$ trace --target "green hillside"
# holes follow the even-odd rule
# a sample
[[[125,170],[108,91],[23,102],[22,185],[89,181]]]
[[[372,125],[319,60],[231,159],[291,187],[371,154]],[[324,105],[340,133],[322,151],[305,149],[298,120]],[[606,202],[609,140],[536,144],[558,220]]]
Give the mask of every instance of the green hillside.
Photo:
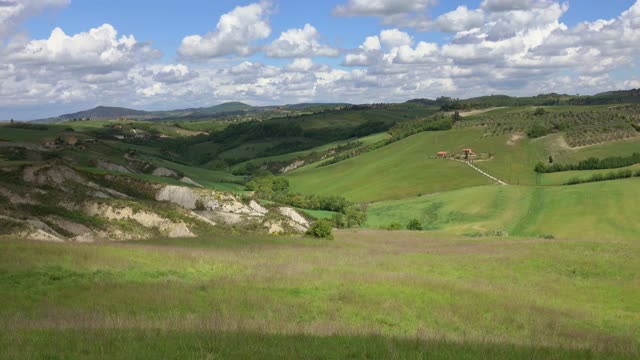
[[[329,166],[296,170],[287,175],[293,190],[306,193],[342,195],[352,200],[365,202],[414,197],[420,194],[427,194],[480,185],[490,184],[492,181],[476,172],[463,163],[447,160],[432,158],[440,150],[457,151],[480,139],[481,133],[473,128],[458,131],[428,132],[418,134],[381,148]]]
[[[325,144],[306,150],[294,152],[273,156],[256,158],[237,164],[232,167],[235,169],[242,168],[248,164],[252,164],[258,166],[271,162],[281,162],[292,161],[310,154],[314,152],[320,153],[340,145],[344,145],[350,142],[358,141],[364,145],[368,145],[388,139],[389,135],[386,133],[379,133],[363,137],[337,141]]]
[[[198,113],[207,114],[214,114],[224,112],[228,112],[246,110],[250,110],[254,108],[247,104],[240,102],[228,102],[210,107],[202,108],[198,109]]]
[[[640,164],[640,116],[632,112],[638,107],[600,106],[552,106],[539,110],[529,102],[556,101],[555,95],[525,100],[527,107],[440,109],[436,101],[288,110],[278,107],[176,121],[87,120],[50,124],[7,123],[0,126],[0,322],[0,359],[7,358],[314,358],[323,359],[364,358],[519,359],[637,359],[640,352],[639,262]],[[505,105],[519,100],[499,96],[476,100]],[[466,148],[474,150],[473,168],[462,159]],[[636,177],[613,181],[619,171]],[[577,179],[586,183],[566,186]]]
[[[548,161],[549,155],[558,163],[569,163],[594,157],[624,156],[640,150],[640,137],[579,148],[571,148],[566,145],[563,134],[554,134],[536,139],[530,139],[523,136],[510,134],[487,136],[482,128],[467,128],[440,132],[423,132],[379,149],[333,165],[317,168],[304,167],[287,175],[295,191],[324,194],[341,194],[355,201],[374,201],[398,199],[488,183],[482,178],[468,172],[463,164],[432,158],[439,150],[459,154],[463,148],[469,147],[478,153],[485,154],[490,159],[476,161],[475,165],[501,180],[513,185],[562,185],[574,177],[587,177],[595,173],[606,173],[610,170],[549,174],[536,174],[533,169],[539,161]]]
[[[574,239],[598,239],[603,240],[626,239],[637,239],[639,229],[637,219],[632,215],[640,212],[637,200],[640,195],[640,179],[629,179],[560,187],[508,186],[487,186],[463,189],[450,192],[417,198],[376,203],[369,206],[369,215],[366,226],[374,228],[384,228],[393,223],[407,224],[410,219],[419,219],[425,229],[439,230],[460,235],[481,235],[500,234],[512,236],[542,236],[551,235],[557,238]]]

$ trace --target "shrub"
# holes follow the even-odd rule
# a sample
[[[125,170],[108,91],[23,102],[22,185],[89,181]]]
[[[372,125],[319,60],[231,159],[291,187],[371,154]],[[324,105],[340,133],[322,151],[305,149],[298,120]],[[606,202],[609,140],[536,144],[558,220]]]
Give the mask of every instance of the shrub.
[[[331,222],[324,220],[319,220],[311,226],[308,232],[308,234],[318,238],[333,239],[332,230],[333,228]]]
[[[0,218],[0,234],[12,234],[25,229],[28,227],[24,224],[19,222],[12,219],[6,218]]]
[[[408,230],[419,231],[423,229],[421,223],[418,219],[414,219],[410,220],[406,227]]]
[[[535,110],[534,115],[539,116],[545,115],[548,112],[543,108],[540,107]]]
[[[386,230],[398,230],[402,229],[402,225],[401,224],[397,222],[394,222],[387,225]]]
[[[530,138],[538,138],[546,135],[550,133],[550,130],[548,129],[544,126],[540,124],[534,124],[527,132],[527,136]]]

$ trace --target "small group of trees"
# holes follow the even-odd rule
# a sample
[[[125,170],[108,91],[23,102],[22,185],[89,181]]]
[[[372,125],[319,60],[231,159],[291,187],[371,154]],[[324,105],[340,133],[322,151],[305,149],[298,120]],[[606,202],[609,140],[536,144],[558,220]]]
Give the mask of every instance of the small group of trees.
[[[535,166],[534,170],[539,173],[548,173],[581,170],[593,170],[612,169],[625,167],[640,164],[640,153],[633,153],[632,155],[625,157],[611,157],[600,159],[592,157],[574,164],[566,164],[552,163],[551,160],[549,165],[540,162]]]
[[[329,196],[295,193],[289,191],[289,182],[286,178],[277,177],[269,173],[254,178],[246,184],[247,189],[251,191],[255,191],[255,196],[259,198],[304,209],[330,211],[336,213],[331,220],[334,225],[339,228],[349,228],[363,225],[366,220],[367,209],[366,205],[355,204],[340,196]]]
[[[388,225],[383,229],[390,230],[402,230],[403,228],[408,230],[415,231],[420,231],[424,229],[422,224],[420,220],[415,218],[410,220],[407,224],[403,226],[402,224],[398,222],[393,222]]]

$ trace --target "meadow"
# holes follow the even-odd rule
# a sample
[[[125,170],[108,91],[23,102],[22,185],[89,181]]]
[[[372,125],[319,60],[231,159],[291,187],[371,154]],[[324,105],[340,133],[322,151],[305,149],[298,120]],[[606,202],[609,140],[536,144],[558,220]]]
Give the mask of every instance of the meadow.
[[[617,239],[638,240],[637,222],[633,214],[637,213],[639,208],[636,200],[640,194],[640,179],[619,180],[570,186],[503,186],[493,185],[468,188],[435,195],[370,204],[366,226],[372,228],[385,228],[394,223],[404,226],[412,219],[418,219],[425,229],[438,230],[454,234],[480,236],[486,234],[501,233],[505,236],[538,237],[552,236],[556,238],[572,239],[579,238],[613,240]]]
[[[220,234],[209,238],[92,244],[57,244],[8,239],[0,240],[0,343],[2,359],[33,358],[66,359],[117,357],[122,358],[307,358],[328,359],[351,358],[418,358],[441,359],[492,358],[632,359],[639,357],[640,313],[639,263],[635,261],[640,248],[637,241],[472,238],[420,232],[338,231],[333,241],[294,237]]]

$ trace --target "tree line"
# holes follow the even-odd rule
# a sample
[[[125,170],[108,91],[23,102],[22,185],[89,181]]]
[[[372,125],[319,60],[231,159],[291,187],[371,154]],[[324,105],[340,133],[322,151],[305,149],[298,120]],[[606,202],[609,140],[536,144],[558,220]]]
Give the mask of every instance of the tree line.
[[[332,219],[335,226],[339,228],[348,228],[363,225],[366,220],[367,214],[367,209],[366,205],[354,204],[342,196],[305,194],[290,192],[288,179],[281,177],[277,177],[272,174],[268,173],[263,175],[255,177],[246,184],[247,189],[255,192],[255,197],[262,199],[303,209],[331,211],[336,213]]]
[[[611,157],[600,159],[593,157],[587,159],[574,164],[563,164],[553,163],[548,165],[540,162],[535,166],[534,170],[538,173],[548,173],[581,170],[595,170],[620,168],[634,165],[640,163],[640,153],[633,153],[632,155],[625,157],[618,156],[616,157]]]
[[[635,173],[631,170],[621,170],[617,172],[610,172],[607,174],[595,174],[590,177],[585,179],[575,178],[570,179],[565,185],[575,185],[585,183],[605,181],[621,179],[636,177],[640,177],[640,171],[635,172]]]

